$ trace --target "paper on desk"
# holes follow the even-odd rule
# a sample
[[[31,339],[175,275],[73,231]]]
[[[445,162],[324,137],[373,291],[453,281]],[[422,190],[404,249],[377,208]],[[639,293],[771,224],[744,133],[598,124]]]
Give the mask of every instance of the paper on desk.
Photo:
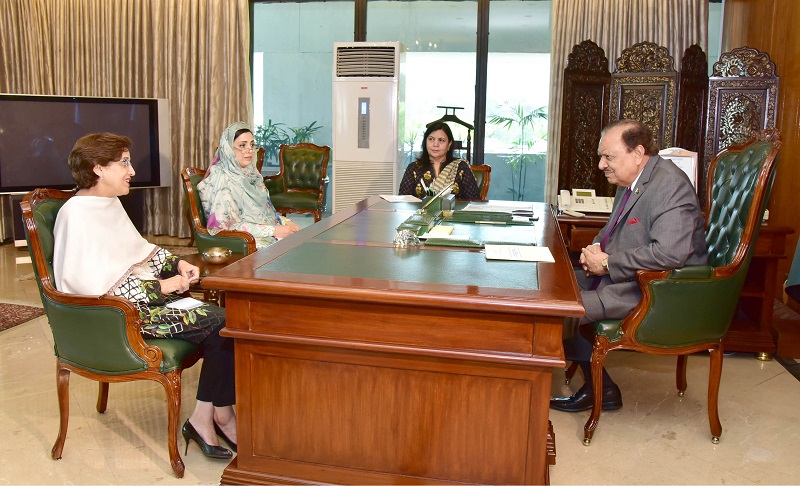
[[[189,310],[202,306],[203,302],[199,300],[190,297],[186,297],[173,302],[167,304],[166,307],[173,309],[182,310]]]
[[[412,195],[381,195],[380,197],[385,200],[392,203],[401,202],[420,202],[422,200]]]
[[[464,207],[464,211],[502,212],[511,213],[533,213],[533,205],[529,203],[512,201],[491,201],[487,203],[469,203]]]
[[[485,244],[485,254],[487,259],[492,260],[531,261],[529,262],[554,262],[554,259],[550,251],[547,247],[539,246],[502,245]]]
[[[437,234],[432,232],[428,232],[418,237],[420,239],[428,239],[428,238],[456,240],[468,240],[470,235],[464,234]]]

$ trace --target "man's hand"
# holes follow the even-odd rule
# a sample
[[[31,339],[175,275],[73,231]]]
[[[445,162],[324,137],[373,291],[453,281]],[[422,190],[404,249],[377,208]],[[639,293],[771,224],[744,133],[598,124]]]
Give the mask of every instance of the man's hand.
[[[199,268],[183,260],[179,260],[178,265],[178,273],[187,280],[190,284],[200,281]]]
[[[582,267],[588,276],[600,276],[609,274],[603,266],[603,261],[608,258],[608,254],[603,252],[598,245],[589,245],[581,250],[580,263]]]

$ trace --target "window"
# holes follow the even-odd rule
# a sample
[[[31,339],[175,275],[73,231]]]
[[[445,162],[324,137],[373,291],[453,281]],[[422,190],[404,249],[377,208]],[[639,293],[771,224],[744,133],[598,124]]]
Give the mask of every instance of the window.
[[[280,144],[307,141],[330,146],[332,142],[332,110],[333,42],[352,41],[354,27],[354,2],[332,2],[272,3],[253,4],[253,80],[254,122],[257,132],[256,143],[266,148],[265,171],[273,170],[277,165],[277,151]]]
[[[492,181],[489,197],[495,199],[544,200],[546,118],[538,118],[529,139],[518,140],[519,127],[486,124],[486,120],[475,121],[475,113],[513,116],[512,108],[521,107],[524,114],[535,112],[545,115],[549,94],[550,0],[365,0],[324,2],[300,0],[296,2],[256,2],[253,6],[253,79],[255,124],[262,126],[263,138],[256,141],[268,149],[267,171],[276,165],[277,142],[310,127],[314,143],[332,145],[332,43],[362,40],[372,42],[401,41],[406,49],[402,75],[405,80],[404,100],[399,108],[405,121],[403,149],[408,164],[420,150],[426,124],[443,116],[446,111],[438,106],[461,107],[454,115],[468,123],[485,126],[484,153],[473,153],[473,161],[484,161],[492,166]],[[482,62],[477,53],[481,20],[488,18],[489,53]],[[485,91],[475,77],[481,63],[487,66]],[[467,129],[452,124],[455,139],[465,141]],[[354,32],[366,32],[363,39],[354,39]],[[518,160],[534,160],[518,167]],[[367,25],[355,25],[355,17]]]

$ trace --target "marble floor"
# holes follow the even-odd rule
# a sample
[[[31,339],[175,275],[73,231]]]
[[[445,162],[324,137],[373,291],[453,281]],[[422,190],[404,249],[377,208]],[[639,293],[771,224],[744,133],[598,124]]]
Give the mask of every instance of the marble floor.
[[[794,448],[800,437],[800,382],[777,361],[761,362],[746,354],[725,356],[720,395],[720,414],[724,430],[719,445],[711,444],[706,408],[708,357],[701,355],[690,357],[686,397],[678,398],[674,385],[675,359],[617,351],[609,355],[609,369],[624,393],[624,408],[603,414],[590,447],[582,446],[582,427],[589,413],[550,413],[556,435],[557,464],[551,468],[551,484],[800,484],[800,462]],[[218,484],[226,462],[204,458],[193,443],[184,459],[186,466],[185,478],[176,480],[169,465],[166,443],[166,405],[163,391],[159,384],[139,382],[111,385],[107,413],[100,415],[95,410],[97,384],[75,375],[70,381],[70,425],[62,459],[54,462],[49,455],[59,427],[52,336],[45,316],[0,333],[0,484]],[[8,244],[0,246],[0,301],[41,306],[30,264],[17,265],[14,258],[28,254]],[[184,372],[181,416],[184,420],[193,408],[198,366]],[[580,377],[566,387],[561,373],[553,377],[553,395],[566,395],[580,385]],[[181,454],[185,443],[179,437]]]

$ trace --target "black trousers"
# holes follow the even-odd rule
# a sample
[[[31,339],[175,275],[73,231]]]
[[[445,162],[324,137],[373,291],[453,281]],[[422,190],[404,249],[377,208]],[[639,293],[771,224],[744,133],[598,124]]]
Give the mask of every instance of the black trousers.
[[[204,339],[200,343],[204,353],[204,357],[198,384],[197,400],[211,403],[216,407],[229,406],[235,404],[235,384],[234,349],[233,340],[220,336],[219,331],[225,326],[218,326]]]

